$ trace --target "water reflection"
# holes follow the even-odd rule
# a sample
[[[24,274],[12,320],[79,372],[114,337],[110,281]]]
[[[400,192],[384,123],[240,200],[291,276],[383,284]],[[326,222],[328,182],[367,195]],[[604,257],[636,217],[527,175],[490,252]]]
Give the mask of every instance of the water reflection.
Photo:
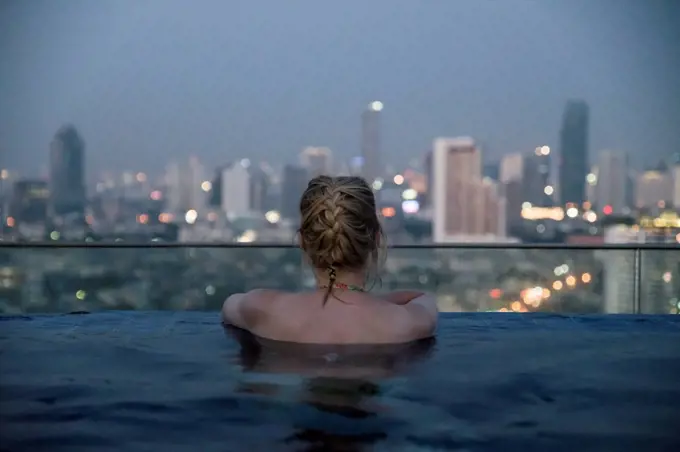
[[[287,343],[262,339],[237,328],[225,327],[228,335],[236,339],[240,346],[237,362],[245,373],[277,375],[281,377],[290,376],[303,379],[296,386],[293,415],[291,419],[294,432],[283,440],[290,445],[301,447],[305,450],[328,450],[359,451],[387,438],[389,432],[398,422],[390,413],[390,409],[382,399],[390,378],[406,375],[418,363],[427,358],[433,352],[436,342],[434,338],[405,344],[387,345],[328,345]],[[256,381],[258,382],[242,382],[237,391],[244,393],[283,398],[290,387],[281,383]]]

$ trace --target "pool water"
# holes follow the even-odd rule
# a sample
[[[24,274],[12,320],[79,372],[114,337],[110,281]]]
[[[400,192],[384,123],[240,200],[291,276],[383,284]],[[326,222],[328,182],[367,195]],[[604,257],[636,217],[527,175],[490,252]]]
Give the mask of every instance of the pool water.
[[[102,313],[0,318],[0,451],[296,451],[300,450],[385,451],[643,451],[680,450],[680,316],[566,316],[539,314],[443,314],[437,339],[404,346],[364,347],[301,346],[263,341],[219,325],[217,313],[181,312],[108,312]]]

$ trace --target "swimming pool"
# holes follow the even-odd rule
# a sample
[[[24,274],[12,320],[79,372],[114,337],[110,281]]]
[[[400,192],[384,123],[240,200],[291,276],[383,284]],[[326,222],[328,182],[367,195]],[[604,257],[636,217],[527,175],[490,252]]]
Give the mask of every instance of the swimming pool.
[[[436,450],[609,451],[672,450],[680,444],[676,430],[680,422],[680,316],[566,316],[543,314],[443,314],[438,340],[379,350],[355,347],[344,350],[262,343],[220,326],[217,313],[189,312],[104,312],[89,314],[0,317],[0,451],[168,450],[209,451],[347,450],[406,451]]]

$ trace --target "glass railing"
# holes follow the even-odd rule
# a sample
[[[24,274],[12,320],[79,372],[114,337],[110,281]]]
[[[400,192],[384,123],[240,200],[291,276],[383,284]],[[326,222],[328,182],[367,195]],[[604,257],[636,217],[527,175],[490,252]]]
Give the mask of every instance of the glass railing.
[[[136,245],[126,244],[5,244],[0,244],[0,313],[8,314],[89,311],[116,309],[160,310],[218,310],[226,296],[256,288],[275,288],[283,290],[302,290],[313,287],[313,279],[300,251],[291,246],[184,244]],[[467,244],[458,246],[396,247],[389,249],[385,265],[371,287],[377,292],[406,288],[424,290],[437,295],[441,311],[551,312],[576,314],[615,313],[678,314],[680,287],[680,248],[671,246],[633,246],[585,247]]]

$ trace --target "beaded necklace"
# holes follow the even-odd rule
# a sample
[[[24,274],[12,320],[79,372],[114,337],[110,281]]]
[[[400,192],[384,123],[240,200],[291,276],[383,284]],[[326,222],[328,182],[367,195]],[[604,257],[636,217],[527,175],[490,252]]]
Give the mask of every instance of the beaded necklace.
[[[331,288],[335,289],[353,291],[360,292],[364,292],[365,290],[362,286],[354,285],[350,285],[342,283],[334,283],[331,285],[321,285],[317,287],[320,289],[327,289]]]

